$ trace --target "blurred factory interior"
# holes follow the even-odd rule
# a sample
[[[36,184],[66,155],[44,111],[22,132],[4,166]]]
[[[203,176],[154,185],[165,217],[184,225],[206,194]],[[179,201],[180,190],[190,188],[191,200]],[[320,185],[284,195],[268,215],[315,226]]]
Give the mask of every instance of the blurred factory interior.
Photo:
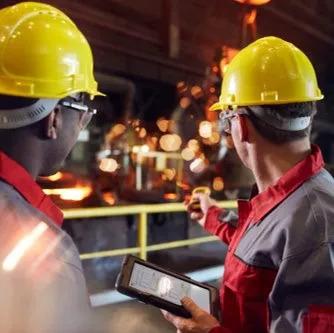
[[[95,72],[100,88],[107,96],[97,98],[90,103],[99,111],[87,129],[82,132],[79,140],[60,172],[39,181],[43,188],[65,212],[65,229],[73,238],[80,252],[92,302],[101,325],[95,332],[138,332],[138,322],[143,326],[140,332],[171,332],[175,331],[161,316],[156,309],[133,302],[113,290],[124,254],[131,253],[204,282],[218,283],[223,270],[226,247],[189,220],[182,203],[196,186],[209,186],[215,199],[223,206],[234,209],[236,198],[247,196],[253,183],[252,174],[240,163],[227,138],[221,135],[217,114],[209,111],[209,106],[218,100],[225,69],[237,51],[259,37],[273,35],[287,39],[302,49],[315,65],[320,86],[326,98],[320,105],[311,140],[321,147],[328,170],[334,172],[334,64],[331,60],[334,52],[334,2],[330,0],[209,0],[47,0],[71,17],[86,36],[92,48],[95,59]],[[3,0],[1,6],[11,5],[18,2]],[[131,316],[133,321],[123,328]]]

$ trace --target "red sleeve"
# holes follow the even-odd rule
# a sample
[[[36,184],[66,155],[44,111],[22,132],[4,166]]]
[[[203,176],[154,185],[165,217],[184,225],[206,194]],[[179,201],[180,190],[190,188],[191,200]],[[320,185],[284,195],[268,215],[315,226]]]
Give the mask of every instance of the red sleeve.
[[[221,326],[217,326],[219,327],[216,327],[210,330],[209,333],[233,333],[230,330]]]
[[[309,307],[308,312],[303,319],[303,333],[321,333],[334,332],[334,306],[327,305],[319,306],[313,305]],[[220,331],[214,332],[216,331],[210,332],[211,333],[217,333]]]
[[[232,238],[236,228],[237,219],[230,219],[228,212],[215,206],[209,208],[204,226],[205,230],[214,235],[219,237],[224,243],[229,244]],[[233,216],[237,217],[236,215]]]

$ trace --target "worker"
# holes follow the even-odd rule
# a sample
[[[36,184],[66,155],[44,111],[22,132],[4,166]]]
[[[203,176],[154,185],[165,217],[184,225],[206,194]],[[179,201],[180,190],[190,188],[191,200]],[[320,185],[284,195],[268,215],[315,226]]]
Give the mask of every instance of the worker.
[[[90,306],[84,277],[78,252],[72,240],[60,227],[63,220],[63,214],[43,192],[35,181],[37,177],[51,175],[57,171],[75,143],[80,131],[87,125],[95,111],[85,104],[87,100],[99,94],[93,74],[93,61],[91,49],[86,39],[73,22],[61,11],[49,5],[35,2],[24,2],[0,10],[0,214],[1,218],[0,249],[0,333],[29,333],[33,332],[50,333],[89,333],[94,332],[89,326]]]
[[[220,325],[216,319],[201,309],[189,299],[184,299],[183,304],[192,314],[192,319],[184,319],[165,312],[165,317],[178,328],[179,333],[259,333],[334,332],[334,263],[330,260],[334,253],[334,179],[324,168],[324,163],[319,147],[310,144],[310,132],[313,118],[316,112],[316,102],[324,97],[318,87],[314,69],[306,55],[294,45],[276,37],[265,37],[254,42],[239,52],[229,65],[225,74],[219,102],[211,108],[222,111],[220,115],[224,130],[232,139],[239,158],[252,172],[256,182],[250,200],[238,200],[238,215],[218,208],[216,203],[205,194],[197,195],[201,208],[201,212],[195,210],[190,202],[188,209],[192,217],[209,232],[217,236],[228,245],[220,294],[222,319]]]

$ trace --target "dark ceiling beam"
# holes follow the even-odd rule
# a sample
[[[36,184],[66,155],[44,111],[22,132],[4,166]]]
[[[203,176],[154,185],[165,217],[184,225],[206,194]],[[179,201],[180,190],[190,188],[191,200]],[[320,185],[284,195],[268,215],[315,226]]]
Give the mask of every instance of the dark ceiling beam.
[[[105,29],[106,35],[104,36],[98,36],[98,38],[108,38],[107,33],[112,32],[118,33],[141,40],[149,42],[153,44],[161,46],[160,36],[156,31],[148,26],[146,27],[138,22],[140,17],[137,13],[137,16],[133,11],[129,11],[126,16],[119,15],[123,12],[117,4],[113,4],[111,7],[114,11],[104,11],[100,8],[94,7],[89,3],[84,5],[80,2],[72,1],[65,6],[66,2],[63,4],[66,9],[66,13],[77,23],[84,23],[88,22]],[[62,4],[62,0],[58,0],[56,1]],[[130,21],[132,25],[128,25]],[[90,15],[87,15],[88,11]]]
[[[283,20],[307,33],[321,41],[333,47],[334,47],[334,39],[331,35],[324,32],[316,28],[315,25],[312,25],[308,22],[304,22],[300,20],[297,19],[293,14],[286,11],[284,11],[277,6],[275,6],[275,8],[272,4],[271,6],[263,6],[263,10],[275,15],[279,17]]]
[[[101,40],[92,39],[90,43],[100,49],[109,50],[115,51],[130,57],[140,59],[149,63],[152,63],[162,65],[168,68],[175,69],[185,73],[188,73],[197,76],[203,77],[205,73],[205,66],[197,63],[192,63],[188,61],[188,63],[184,64],[177,60],[169,59],[165,57],[153,55],[142,52],[137,51],[118,45],[116,45],[110,42],[106,42]]]
[[[298,9],[300,9],[310,16],[314,21],[323,26],[327,30],[334,30],[334,25],[332,20],[334,12],[334,0],[290,0],[290,4],[294,6]]]
[[[164,48],[170,58],[177,59],[180,53],[180,38],[179,5],[179,0],[163,0],[161,8],[161,15],[162,19],[161,21],[162,25],[161,29]]]

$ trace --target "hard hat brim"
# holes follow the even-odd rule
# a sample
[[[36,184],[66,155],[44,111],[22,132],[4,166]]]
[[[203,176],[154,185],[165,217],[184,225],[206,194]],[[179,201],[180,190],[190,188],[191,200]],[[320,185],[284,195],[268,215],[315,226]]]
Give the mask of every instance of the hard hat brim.
[[[215,103],[209,107],[209,111],[217,111],[222,110],[222,105],[218,102],[216,103]]]
[[[107,95],[99,91],[98,91],[94,94],[92,94],[93,97],[97,96],[101,96],[106,97]]]

